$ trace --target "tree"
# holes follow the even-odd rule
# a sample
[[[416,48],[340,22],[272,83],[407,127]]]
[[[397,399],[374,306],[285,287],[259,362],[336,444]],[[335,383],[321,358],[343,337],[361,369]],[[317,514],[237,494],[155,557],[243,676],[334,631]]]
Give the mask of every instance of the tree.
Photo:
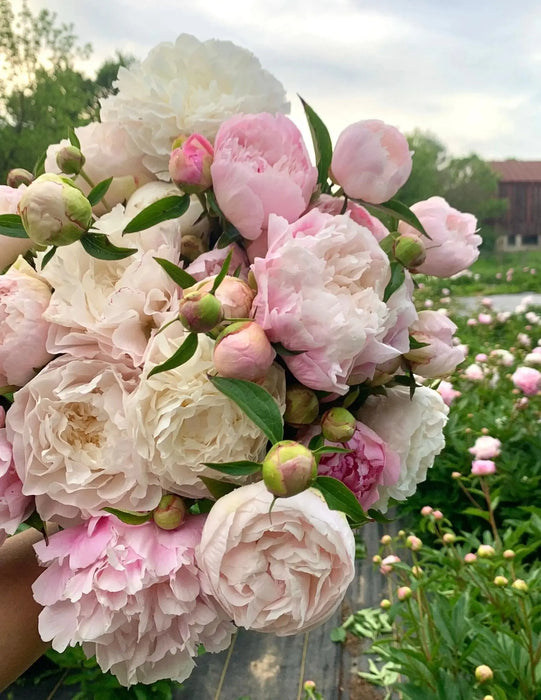
[[[406,183],[397,194],[397,198],[409,206],[417,202],[441,193],[443,178],[442,172],[447,160],[447,153],[443,144],[433,135],[417,130],[407,136],[410,149],[413,153],[413,162],[411,175]]]
[[[96,79],[87,78],[75,68],[78,61],[89,57],[91,50],[90,44],[80,45],[71,25],[58,24],[56,14],[43,10],[33,16],[25,0],[19,13],[14,14],[10,0],[0,0],[0,182],[5,182],[7,172],[13,167],[22,167],[31,170],[39,157],[51,143],[56,143],[67,136],[68,127],[81,125],[97,119],[99,114],[99,99],[110,91],[119,66],[132,60],[118,53],[117,60],[106,61],[99,71]]]

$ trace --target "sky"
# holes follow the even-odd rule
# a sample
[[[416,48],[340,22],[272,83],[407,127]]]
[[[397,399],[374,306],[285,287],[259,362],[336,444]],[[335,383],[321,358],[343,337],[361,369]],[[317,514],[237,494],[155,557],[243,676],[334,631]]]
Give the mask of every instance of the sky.
[[[300,94],[322,116],[334,139],[347,124],[364,119],[380,119],[408,133],[417,128],[438,138],[454,157],[474,153],[490,161],[512,157],[541,161],[541,4],[536,0],[360,0],[118,0],[29,0],[30,8],[56,11],[59,21],[73,24],[76,35],[94,47],[92,61],[81,66],[89,73],[118,50],[141,59],[159,42],[173,42],[180,32],[191,33],[201,40],[213,38],[230,40],[254,52],[264,67],[282,82],[293,105],[292,116],[299,125],[302,115],[296,94]],[[13,0],[14,9],[20,0]]]

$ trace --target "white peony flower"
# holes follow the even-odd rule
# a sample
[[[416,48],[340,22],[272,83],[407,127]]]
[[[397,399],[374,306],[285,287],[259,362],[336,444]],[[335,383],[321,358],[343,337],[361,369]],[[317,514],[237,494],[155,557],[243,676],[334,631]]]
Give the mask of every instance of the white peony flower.
[[[138,147],[145,153],[144,165],[162,179],[169,179],[168,162],[173,141],[180,134],[199,133],[212,140],[222,122],[236,113],[289,112],[283,87],[278,80],[261,67],[259,60],[250,52],[228,41],[210,40],[203,42],[188,34],[181,34],[175,43],[163,43],[154,48],[142,63],[126,68],[120,67],[117,83],[118,94],[107,97],[101,104],[101,121],[106,122],[115,121],[125,126]]]
[[[125,400],[138,384],[139,372],[124,365],[101,360],[78,360],[66,355],[52,361],[39,374],[16,393],[14,402],[6,416],[7,437],[13,446],[13,462],[23,485],[23,494],[35,496],[37,510],[42,518],[62,521],[99,515],[104,507],[110,506],[124,510],[147,510],[156,507],[162,493],[160,486],[149,482],[146,464],[135,452],[125,417]]]
[[[177,368],[142,379],[139,388],[128,398],[127,413],[136,447],[142,458],[148,461],[150,470],[166,490],[193,497],[207,496],[208,492],[199,475],[220,479],[225,475],[204,466],[205,462],[225,462],[241,460],[262,461],[268,439],[235,403],[214,387],[206,374],[214,371],[213,360],[214,341],[202,334],[198,334],[198,349],[189,361]],[[148,354],[143,370],[144,377],[153,366],[163,362],[173,354],[186,338],[187,332],[179,322],[169,326],[150,341]],[[263,385],[276,399],[283,413],[285,409],[285,379],[283,369],[273,364]]]
[[[433,465],[435,457],[441,452],[445,443],[443,432],[447,419],[448,409],[439,393],[427,387],[417,387],[411,400],[408,387],[394,387],[387,390],[387,396],[371,396],[358,413],[358,418],[381,436],[389,448],[399,453],[401,460],[401,471],[397,483],[388,487],[380,487],[380,495],[385,491],[385,496],[399,500],[404,500],[415,492],[417,484],[425,480],[429,468]]]

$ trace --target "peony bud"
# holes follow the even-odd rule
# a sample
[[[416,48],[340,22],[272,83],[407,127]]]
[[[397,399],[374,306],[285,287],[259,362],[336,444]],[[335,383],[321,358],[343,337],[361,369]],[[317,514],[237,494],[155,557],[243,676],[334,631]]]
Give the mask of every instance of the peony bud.
[[[374,555],[372,558],[372,562],[377,565],[381,564],[382,560],[381,556],[379,555]]]
[[[80,149],[72,145],[61,147],[56,156],[56,164],[62,173],[78,175],[83,167],[86,159]]]
[[[528,585],[524,580],[520,579],[516,579],[511,585],[513,589],[518,590],[523,592],[527,592],[528,590]]]
[[[393,569],[393,564],[397,563],[401,561],[399,557],[395,555],[389,555],[382,560],[380,568],[380,572],[385,575],[389,574]]]
[[[32,173],[23,168],[16,168],[9,171],[8,173],[6,182],[9,187],[17,188],[21,185],[29,185],[33,182],[34,178]]]
[[[508,584],[508,580],[505,576],[499,575],[495,577],[493,582],[496,586],[501,587],[505,586]]]
[[[346,409],[342,407],[333,407],[324,414],[321,420],[322,433],[324,438],[332,442],[346,442],[352,438],[355,432],[357,422],[354,416]]]
[[[390,545],[392,541],[392,539],[390,535],[386,534],[381,537],[380,542],[382,545],[387,546],[385,545]]]
[[[418,266],[422,265],[426,258],[426,248],[422,240],[421,236],[415,237],[400,236],[395,240],[393,252],[395,259],[405,267],[411,270],[415,270]]]
[[[432,515],[435,518],[433,519],[440,520],[444,518],[443,513],[439,510],[433,510]]]
[[[252,321],[233,323],[226,327],[218,337],[214,349],[214,365],[220,376],[253,381],[258,381],[264,378],[277,355],[261,326]]]
[[[467,553],[464,558],[465,563],[470,564],[470,563],[474,563],[477,559],[477,555],[473,553]]]
[[[445,533],[442,538],[444,543],[447,544],[451,544],[455,543],[456,539],[456,535],[453,533]]]
[[[263,480],[268,490],[277,497],[291,497],[307,489],[317,475],[317,464],[313,453],[306,447],[300,443],[290,440],[285,440],[275,444],[268,452],[263,462],[262,467]]]
[[[496,471],[496,466],[494,461],[486,459],[481,459],[479,460],[475,460],[472,462],[471,473],[474,476],[486,476],[494,474]]]
[[[315,690],[316,688],[316,684],[315,682],[311,680],[307,680],[304,684],[304,689],[307,690]]]
[[[425,505],[420,511],[422,516],[426,517],[430,516],[433,512],[433,508],[431,506]]]
[[[461,473],[457,471],[453,471],[451,475],[452,478],[455,479],[459,479],[463,476],[462,475]]]
[[[412,595],[412,591],[410,587],[406,586],[403,586],[398,588],[397,592],[397,596],[400,601],[404,601],[409,599]]]
[[[380,607],[384,610],[386,610],[390,609],[391,605],[392,605],[390,600],[386,599],[382,599],[380,603]]]
[[[493,547],[490,545],[482,545],[484,544],[480,545],[477,551],[477,555],[481,558],[491,558],[495,555],[495,551]]]
[[[422,576],[423,572],[422,568],[416,565],[412,567],[411,572],[414,577],[418,579],[419,578]]]
[[[214,158],[214,149],[207,139],[199,134],[192,134],[184,140],[179,138],[175,143],[182,143],[172,151],[169,162],[169,173],[173,182],[185,192],[189,194],[198,194],[210,188],[212,184],[210,169]]]
[[[240,319],[249,318],[255,293],[253,289],[243,280],[232,276],[226,275],[221,282],[215,292],[216,298],[221,302],[225,319]],[[210,292],[215,280],[214,276],[202,280],[192,287],[185,291],[185,294],[196,291],[205,292]]]
[[[485,695],[483,698],[483,700],[495,700],[494,697],[495,696],[489,695]]]
[[[476,667],[475,672],[475,676],[476,680],[480,683],[484,683],[493,679],[493,671],[489,666],[485,665],[481,665]]]
[[[516,554],[513,550],[509,549],[508,549],[503,552],[503,557],[506,559],[513,559],[516,555]]]
[[[182,498],[172,493],[168,493],[163,495],[158,505],[154,510],[152,516],[154,521],[159,528],[166,530],[172,530],[177,528],[184,522],[187,512],[185,504]]]
[[[411,535],[407,537],[406,542],[406,546],[414,551],[419,551],[422,547],[422,543],[421,539],[414,535]]]
[[[315,393],[310,389],[299,384],[295,384],[287,389],[286,394],[286,406],[284,416],[284,420],[288,423],[295,426],[300,425],[307,425],[312,423],[316,420],[319,410],[319,402]]]
[[[90,203],[79,189],[67,178],[57,175],[47,173],[37,178],[24,192],[19,202],[18,209],[25,229],[30,239],[35,243],[42,245],[64,246],[79,240],[89,227],[92,219],[92,211]]]
[[[185,293],[180,303],[179,310],[179,319],[186,329],[192,332],[199,333],[204,333],[209,331],[216,327],[223,319],[223,312],[221,303],[214,295],[203,291],[192,291],[194,292]]]

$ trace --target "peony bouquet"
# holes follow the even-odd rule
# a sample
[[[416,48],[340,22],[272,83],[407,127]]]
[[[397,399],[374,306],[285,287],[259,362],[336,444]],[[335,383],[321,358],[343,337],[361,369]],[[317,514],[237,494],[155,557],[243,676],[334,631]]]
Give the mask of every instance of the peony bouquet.
[[[322,119],[303,101],[313,140],[314,163],[297,126],[285,115],[289,107],[282,87],[249,52],[225,41],[200,41],[184,34],[173,44],[158,45],[141,64],[119,70],[117,94],[103,99],[100,122],[72,129],[68,140],[51,146],[33,174],[16,168],[0,191],[0,388],[0,539],[13,534],[23,521],[38,527],[51,520],[61,529],[34,547],[43,569],[32,590],[42,607],[38,631],[57,651],[78,644],[125,685],[189,677],[201,648],[213,653],[228,647],[236,626],[287,636],[319,626],[337,609],[354,575],[354,528],[382,517],[389,505],[411,496],[442,448],[447,407],[431,383],[450,373],[465,355],[453,336],[456,327],[443,313],[416,310],[413,299],[415,272],[448,277],[475,261],[480,241],[474,216],[456,211],[438,196],[408,208],[393,198],[410,174],[412,160],[407,141],[397,129],[375,119],[347,125],[334,146]]]

